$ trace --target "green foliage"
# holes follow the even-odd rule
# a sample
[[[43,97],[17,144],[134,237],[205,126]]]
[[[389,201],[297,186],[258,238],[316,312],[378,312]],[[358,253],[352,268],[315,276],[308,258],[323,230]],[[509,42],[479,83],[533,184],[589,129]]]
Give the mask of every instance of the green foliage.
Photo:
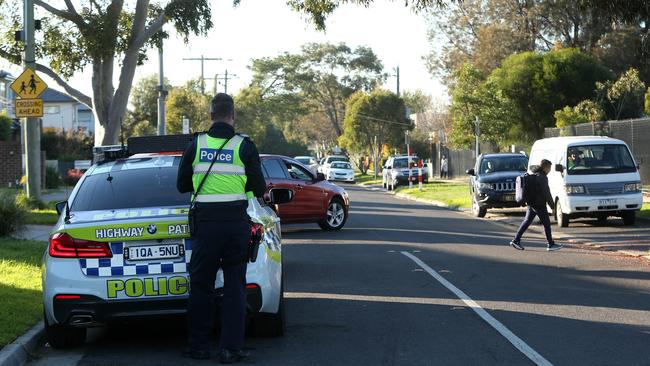
[[[53,189],[58,188],[61,184],[62,183],[61,178],[58,173],[57,169],[47,166],[45,170],[45,180],[46,188],[49,189]]]
[[[645,111],[646,115],[650,115],[650,87],[649,87],[645,95]]]
[[[403,92],[401,96],[404,100],[406,106],[412,114],[422,113],[428,110],[432,107],[432,99],[431,95],[425,94],[421,89],[417,89],[413,91],[407,90]]]
[[[554,114],[556,121],[556,127],[561,128],[576,124],[601,121],[605,119],[605,113],[602,107],[596,102],[589,100],[584,100],[574,107],[565,106],[562,110],[557,110]]]
[[[210,113],[210,97],[201,93],[200,82],[197,80],[191,80],[181,87],[176,87],[171,90],[166,100],[166,129],[168,134],[178,134],[182,133],[182,121],[183,117],[187,117],[190,122],[190,132],[198,132],[208,130],[211,124]]]
[[[454,81],[451,91],[452,99],[451,110],[453,127],[448,139],[452,146],[460,148],[472,148],[475,140],[475,121],[478,116],[480,120],[481,137],[483,141],[489,142],[499,145],[503,145],[507,143],[515,127],[516,116],[512,114],[514,109],[511,101],[503,96],[501,91],[497,89],[495,84],[485,76],[483,72],[471,64],[465,64],[453,74]]]
[[[405,101],[393,93],[382,89],[377,89],[370,93],[360,92],[355,93],[349,98],[347,103],[344,124],[344,133],[339,139],[340,145],[352,152],[371,155],[381,146],[387,145],[394,147],[402,145],[405,131],[413,128],[411,122],[405,115]],[[375,145],[375,136],[378,140]]]
[[[92,159],[92,149],[94,145],[93,138],[80,131],[68,131],[62,132],[56,129],[45,128],[41,137],[41,148],[46,154],[46,159],[53,160],[57,159],[67,161]]]
[[[630,69],[619,77],[614,83],[610,81],[597,84],[597,89],[602,99],[606,98],[609,114],[612,119],[624,119],[640,117],[643,113],[644,107],[644,94],[646,90],[645,84],[640,80],[638,71],[634,69]]]
[[[130,98],[131,107],[127,112],[124,122],[125,137],[136,136],[145,136],[155,134],[157,130],[158,110],[158,99],[159,95],[158,86],[158,76],[155,74],[143,78],[133,87]],[[165,86],[166,90],[171,90],[172,88],[168,81],[169,80],[165,80]]]
[[[35,197],[28,197],[24,192],[20,192],[19,194],[15,196],[15,201],[16,205],[17,205],[25,210],[42,210],[48,208],[46,203]]]
[[[0,237],[3,237],[13,233],[24,224],[26,213],[25,207],[17,203],[17,199],[13,194],[4,191],[0,191]]]
[[[11,137],[11,131],[12,119],[4,112],[0,112],[0,141],[6,141],[10,139]]]
[[[576,49],[561,49],[542,54],[527,52],[511,55],[503,61],[502,66],[494,70],[490,77],[495,86],[506,98],[512,102],[514,118],[518,121],[520,137],[529,140],[535,139],[543,136],[544,128],[554,126],[554,113],[559,106],[575,105],[581,101],[595,97],[595,84],[612,78],[611,73],[592,57]]]

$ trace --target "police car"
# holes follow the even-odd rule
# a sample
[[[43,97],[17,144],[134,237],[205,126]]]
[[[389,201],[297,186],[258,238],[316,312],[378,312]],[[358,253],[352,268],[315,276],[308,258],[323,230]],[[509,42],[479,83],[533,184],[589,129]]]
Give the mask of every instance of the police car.
[[[189,288],[188,269],[192,249],[187,220],[189,194],[179,194],[176,188],[176,178],[182,150],[192,136],[170,136],[129,139],[128,152],[121,148],[116,150],[99,149],[103,159],[91,167],[78,182],[67,201],[56,204],[60,217],[51,234],[43,265],[43,294],[45,327],[50,345],[59,349],[84,344],[87,328],[131,319],[185,314]],[[278,336],[283,334],[284,325],[280,220],[268,204],[250,199],[248,211],[254,232],[262,235],[256,260],[247,265],[247,305],[250,329],[259,335]],[[288,190],[275,190],[270,193],[269,205],[291,201],[292,192]],[[222,293],[223,275],[220,270],[215,285],[215,304],[219,303]]]

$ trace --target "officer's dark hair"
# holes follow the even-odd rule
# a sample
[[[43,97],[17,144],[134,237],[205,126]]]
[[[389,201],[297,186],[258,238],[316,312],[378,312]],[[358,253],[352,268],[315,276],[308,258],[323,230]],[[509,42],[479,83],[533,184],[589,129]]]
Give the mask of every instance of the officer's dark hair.
[[[543,159],[540,164],[541,167],[543,168],[547,167],[551,167],[552,166],[552,162],[546,159]]]
[[[233,116],[234,112],[234,103],[233,99],[230,95],[223,93],[218,93],[211,101],[211,119],[216,120],[222,118],[227,118]]]

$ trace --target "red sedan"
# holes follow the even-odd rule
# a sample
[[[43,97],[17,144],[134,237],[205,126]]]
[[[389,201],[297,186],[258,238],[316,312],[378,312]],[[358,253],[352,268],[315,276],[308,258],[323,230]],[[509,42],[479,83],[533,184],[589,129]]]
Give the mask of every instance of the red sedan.
[[[267,191],[273,188],[288,188],[294,191],[294,197],[291,202],[277,207],[278,213],[283,223],[318,223],[323,230],[340,230],[345,224],[348,218],[349,200],[347,192],[342,188],[325,180],[324,176],[320,173],[315,176],[309,169],[294,159],[283,156],[273,155],[260,155],[263,173],[267,183]]]

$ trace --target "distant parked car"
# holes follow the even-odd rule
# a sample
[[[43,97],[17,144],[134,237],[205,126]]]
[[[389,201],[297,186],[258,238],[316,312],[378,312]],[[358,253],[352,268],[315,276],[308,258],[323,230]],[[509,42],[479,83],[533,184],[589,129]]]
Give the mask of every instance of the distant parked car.
[[[332,181],[342,181],[354,183],[355,181],[355,174],[353,168],[349,162],[336,161],[332,162],[328,170],[328,174],[326,176],[327,180]]]
[[[409,157],[405,155],[398,155],[389,157],[382,169],[382,183],[383,187],[388,189],[393,190],[399,185],[404,184],[408,184],[409,178]],[[410,161],[411,165],[410,169],[411,173],[410,175],[412,182],[418,183],[418,165],[420,161],[420,158],[416,156],[410,156]],[[427,170],[422,169],[423,176],[422,178],[424,183],[428,183],[428,175]]]
[[[334,162],[340,161],[345,162],[349,162],[349,158],[343,155],[329,155],[325,157],[325,158],[321,163],[319,168],[319,172],[325,174],[323,175],[327,176],[330,165]]]
[[[314,157],[308,156],[297,156],[293,158],[298,161],[304,165],[310,168],[315,175],[318,171],[319,164]]]
[[[484,217],[489,208],[517,207],[522,206],[515,201],[515,185],[516,177],[522,175],[527,169],[528,159],[525,155],[519,154],[485,154],[478,157],[474,168],[468,170],[466,174],[470,175],[469,191],[472,198],[472,212],[475,217]]]

